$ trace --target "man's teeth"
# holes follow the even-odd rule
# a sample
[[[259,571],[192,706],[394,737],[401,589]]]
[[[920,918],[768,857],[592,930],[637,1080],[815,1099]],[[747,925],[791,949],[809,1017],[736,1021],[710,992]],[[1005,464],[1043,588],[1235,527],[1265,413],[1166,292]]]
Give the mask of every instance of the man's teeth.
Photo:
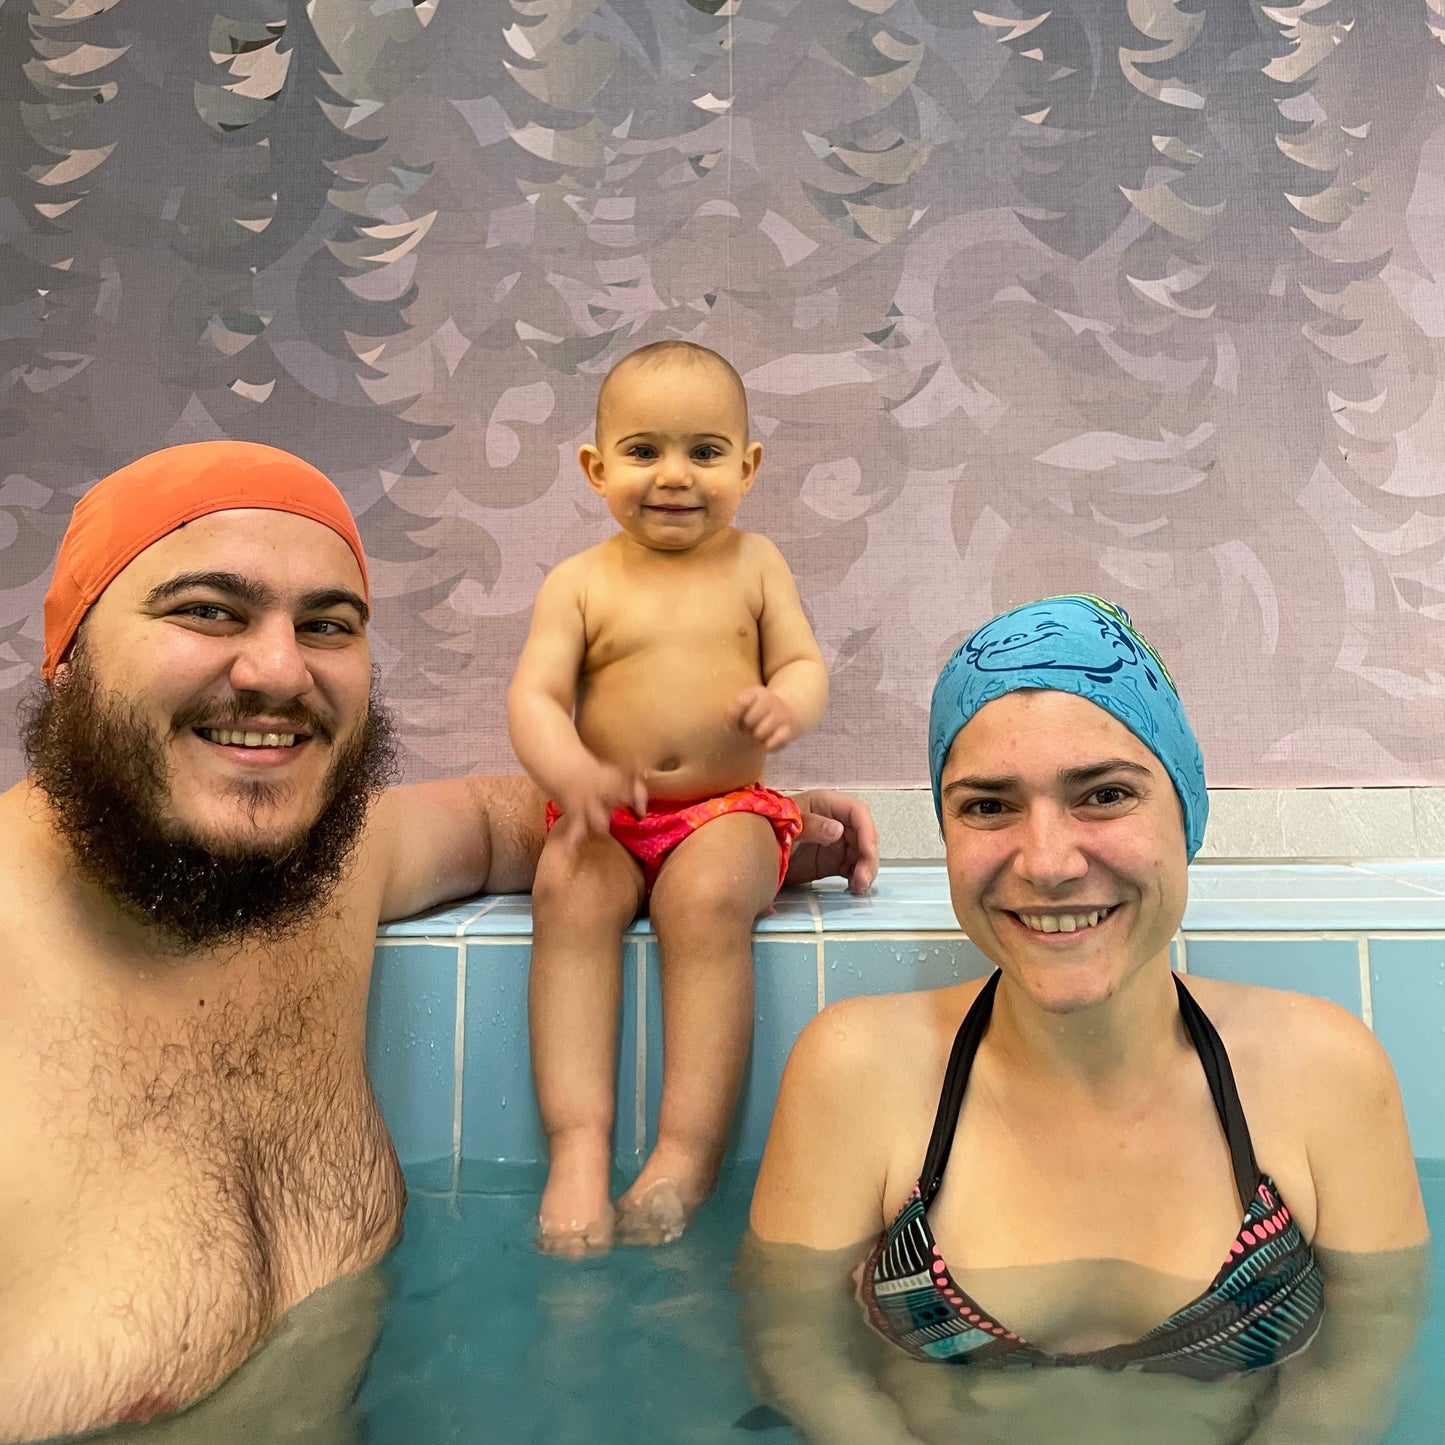
[[[1049,933],[1058,932],[1071,932],[1093,927],[1113,911],[1113,907],[1072,914],[1035,914],[1021,913],[1017,915],[1026,926],[1036,931]]]
[[[227,730],[217,729],[201,729],[202,735],[212,742],[224,745],[252,747],[292,747],[296,741],[296,733],[287,733]]]

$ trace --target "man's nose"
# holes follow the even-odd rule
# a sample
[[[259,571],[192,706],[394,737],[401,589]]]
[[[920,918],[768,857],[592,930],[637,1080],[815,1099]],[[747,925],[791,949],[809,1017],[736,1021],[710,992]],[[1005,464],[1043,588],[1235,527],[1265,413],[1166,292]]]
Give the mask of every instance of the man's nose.
[[[1082,846],[1081,826],[1067,809],[1050,801],[1039,801],[1031,805],[1016,837],[1015,871],[1022,880],[1042,892],[1055,891],[1087,875],[1089,863]]]
[[[307,659],[298,641],[294,623],[290,617],[279,615],[252,620],[240,637],[230,673],[230,681],[235,690],[255,693],[276,701],[289,701],[306,694],[314,683]]]

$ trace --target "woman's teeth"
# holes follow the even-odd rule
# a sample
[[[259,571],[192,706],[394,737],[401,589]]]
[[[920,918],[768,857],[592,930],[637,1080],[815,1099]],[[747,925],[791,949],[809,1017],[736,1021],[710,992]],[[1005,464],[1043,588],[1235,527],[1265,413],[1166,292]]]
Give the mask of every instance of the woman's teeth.
[[[1033,930],[1048,933],[1077,931],[1093,927],[1113,911],[1112,907],[1071,914],[1030,914],[1021,912],[1016,915],[1026,926]]]
[[[292,747],[296,741],[296,733],[287,733],[227,730],[215,729],[200,729],[201,735],[212,742],[224,745],[252,747]]]

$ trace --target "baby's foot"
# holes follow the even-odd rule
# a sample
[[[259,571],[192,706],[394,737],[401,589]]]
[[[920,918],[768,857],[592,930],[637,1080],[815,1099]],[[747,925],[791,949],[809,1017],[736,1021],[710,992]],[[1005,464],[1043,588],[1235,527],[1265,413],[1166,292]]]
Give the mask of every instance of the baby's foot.
[[[570,1259],[578,1259],[607,1253],[613,1245],[617,1214],[609,1202],[603,1214],[585,1224],[550,1222],[545,1212],[539,1215],[535,1246],[542,1253]]]
[[[616,1239],[619,1244],[653,1247],[673,1242],[683,1234],[696,1207],[689,1208],[685,1205],[676,1185],[671,1180],[661,1179],[640,1193],[635,1186],[619,1202],[616,1219]]]
[[[571,1258],[604,1253],[612,1247],[616,1215],[609,1196],[610,1146],[605,1134],[594,1138],[580,1132],[572,1135],[560,1135],[552,1141],[552,1162],[540,1204],[536,1245],[541,1252]]]

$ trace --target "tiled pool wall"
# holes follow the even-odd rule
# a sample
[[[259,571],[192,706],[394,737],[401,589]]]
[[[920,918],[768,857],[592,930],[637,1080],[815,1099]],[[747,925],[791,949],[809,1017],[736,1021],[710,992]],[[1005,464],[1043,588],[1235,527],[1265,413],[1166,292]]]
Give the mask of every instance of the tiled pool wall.
[[[1175,964],[1188,973],[1280,987],[1332,999],[1373,1027],[1391,1056],[1402,1087],[1416,1155],[1445,1159],[1445,861],[1408,860],[1393,862],[1285,865],[1196,863],[1191,870],[1189,907],[1174,946]],[[485,898],[387,927],[378,938],[367,1048],[377,1096],[414,1185],[421,1188],[492,1187],[500,1164],[517,1166],[520,1177],[538,1169],[545,1152],[530,1081],[526,1005],[531,920],[527,896]],[[939,986],[984,973],[989,965],[957,930],[940,866],[885,867],[873,892],[859,899],[832,887],[785,891],[755,932],[756,1015],[753,1046],[733,1138],[733,1158],[753,1162],[760,1157],[783,1064],[799,1029],[823,1005],[852,995]],[[623,1169],[641,1157],[652,1140],[661,1080],[661,1024],[657,948],[644,920],[627,937],[619,1054],[616,1156]]]

